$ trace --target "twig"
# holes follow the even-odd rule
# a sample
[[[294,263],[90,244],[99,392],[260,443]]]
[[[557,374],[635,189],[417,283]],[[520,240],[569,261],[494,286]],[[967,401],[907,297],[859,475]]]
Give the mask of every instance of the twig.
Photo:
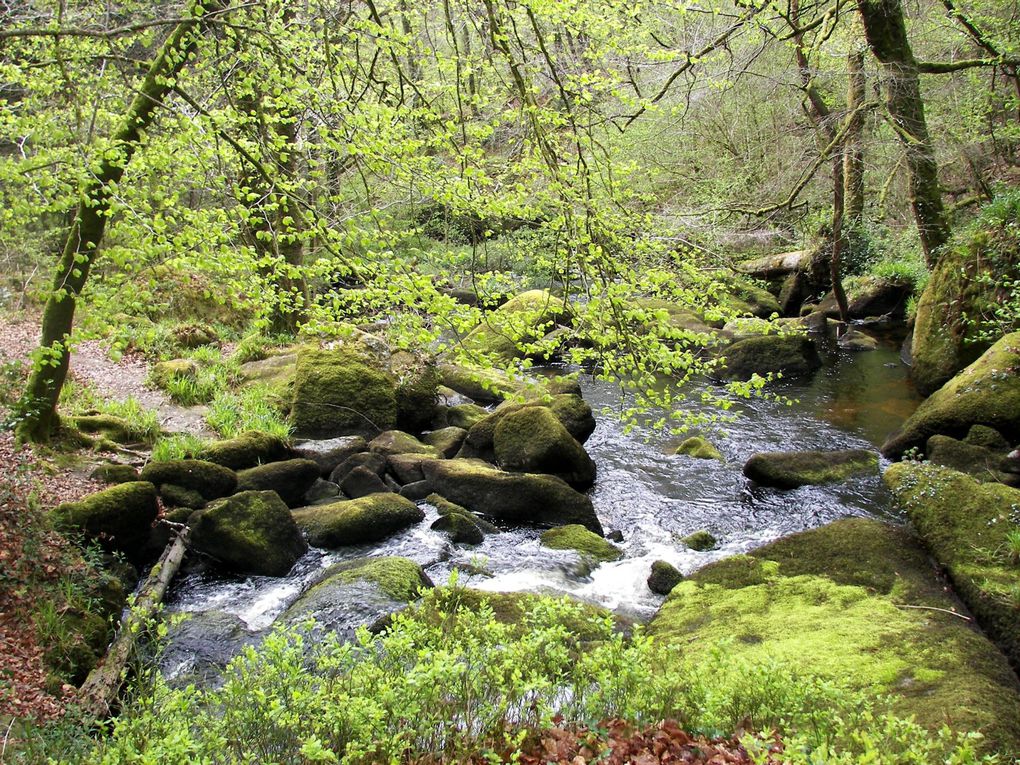
[[[948,609],[928,606],[901,604],[894,604],[897,608],[910,609],[927,610],[939,612],[954,616],[968,622],[972,621],[971,617],[959,613]]]

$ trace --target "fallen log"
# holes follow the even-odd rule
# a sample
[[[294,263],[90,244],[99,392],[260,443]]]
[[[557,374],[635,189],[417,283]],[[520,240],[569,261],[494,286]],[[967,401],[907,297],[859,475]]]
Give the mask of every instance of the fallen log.
[[[79,690],[78,694],[80,707],[89,718],[98,719],[108,717],[127,674],[127,666],[145,624],[155,613],[185,556],[190,527],[184,526],[167,546],[139,591],[136,599],[125,618],[102,663],[92,670]]]

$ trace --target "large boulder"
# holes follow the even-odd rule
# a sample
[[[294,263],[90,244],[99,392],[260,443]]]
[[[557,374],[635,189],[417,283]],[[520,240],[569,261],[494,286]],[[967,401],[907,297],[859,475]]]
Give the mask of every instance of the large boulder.
[[[766,335],[739,340],[723,351],[724,362],[720,370],[722,376],[729,379],[748,380],[754,375],[780,374],[785,378],[794,378],[808,375],[821,366],[821,362],[812,340],[804,335],[790,334],[786,335]]]
[[[538,406],[519,409],[502,417],[494,429],[493,446],[497,463],[502,469],[515,472],[544,473],[558,476],[575,488],[585,490],[593,485],[596,475],[596,465],[578,441],[574,439],[551,410],[545,407]]]
[[[463,443],[467,435],[467,429],[454,426],[450,426],[432,431],[423,435],[422,442],[435,448],[443,458],[449,458],[455,455]]]
[[[238,472],[237,491],[275,491],[290,508],[302,505],[303,496],[320,477],[320,467],[314,460],[298,458],[254,467]]]
[[[744,466],[743,472],[746,477],[761,485],[787,489],[792,489],[804,485],[814,485],[843,481],[854,475],[878,472],[878,455],[868,450],[854,449],[834,451],[810,451],[769,452],[753,454]]]
[[[391,359],[391,368],[397,380],[395,391],[397,411],[396,426],[404,430],[419,432],[430,427],[439,404],[438,388],[440,381],[440,375],[436,363],[431,358],[403,351],[393,355]]]
[[[382,433],[372,440],[369,444],[370,451],[387,456],[399,454],[420,454],[432,457],[438,457],[439,453],[436,448],[420,441],[410,434],[397,430],[390,430]]]
[[[722,288],[716,299],[719,306],[727,312],[742,315],[750,315],[765,319],[781,312],[781,306],[774,295],[747,277],[720,271],[711,276]]]
[[[573,550],[579,553],[584,557],[599,562],[611,562],[619,559],[624,555],[622,550],[601,536],[578,524],[571,524],[550,529],[541,534],[541,544],[551,549],[562,550]]]
[[[202,448],[196,455],[199,459],[218,464],[233,470],[239,470],[288,458],[291,454],[287,443],[279,437],[259,431],[248,431],[234,438],[213,442]]]
[[[578,523],[599,534],[604,533],[589,497],[576,491],[563,481],[553,476],[504,472],[477,460],[453,459],[423,463],[423,469],[435,492],[473,512],[509,522],[552,526]]]
[[[216,463],[195,459],[149,462],[141,472],[141,480],[150,482],[158,487],[168,484],[195,491],[207,500],[215,499],[226,496],[234,492],[238,483],[237,474],[232,470]]]
[[[82,532],[88,537],[99,541],[106,549],[128,553],[128,557],[135,558],[148,541],[152,525],[158,515],[158,503],[156,489],[151,482],[135,481],[120,484],[85,497],[79,501],[58,505],[51,513],[56,526],[61,529]]]
[[[285,576],[306,550],[307,546],[286,505],[274,491],[246,491],[212,503],[192,516],[189,522],[192,528],[190,543],[191,547],[212,557],[236,573],[275,576]]]
[[[345,346],[337,349],[304,348],[298,353],[290,417],[296,436],[310,438],[330,438],[342,435],[367,435],[395,427],[397,416],[396,382],[391,374],[378,362],[350,347]]]
[[[911,378],[920,392],[929,394],[937,390],[959,371],[977,359],[989,346],[994,336],[987,331],[995,322],[985,322],[1009,295],[1002,285],[1020,279],[1020,259],[1014,232],[1020,220],[1014,203],[1008,210],[986,209],[972,227],[963,230],[952,246],[944,249],[918,302],[911,346],[912,365]]]
[[[648,627],[654,641],[675,646],[693,661],[708,660],[723,642],[728,655],[751,666],[776,661],[794,671],[820,677],[873,694],[883,707],[889,698],[892,711],[937,732],[949,718],[958,730],[979,731],[986,737],[980,745],[991,750],[1020,751],[1020,688],[1004,657],[982,634],[956,615],[962,608],[933,573],[926,552],[907,529],[867,519],[847,519],[774,542],[747,555],[738,555],[710,564],[676,585]]]
[[[570,322],[571,312],[564,298],[554,296],[544,290],[532,290],[516,296],[494,311],[487,314],[480,325],[470,332],[462,341],[465,348],[482,352],[502,361],[509,361],[527,355],[520,346],[534,343],[545,335],[558,324]]]
[[[736,270],[746,275],[761,279],[770,280],[780,279],[806,269],[813,255],[814,250],[800,250],[766,256],[738,264]]]
[[[1002,469],[1005,461],[1005,452],[993,450],[987,447],[942,435],[935,435],[928,439],[925,450],[928,461],[932,464],[951,468],[970,475],[979,481],[999,481],[1004,478]]]
[[[1020,560],[1020,548],[1009,540],[1010,534],[1017,534],[1020,517],[1020,490],[994,483],[981,484],[971,477],[951,469],[918,463],[902,462],[890,467],[883,476],[895,498],[941,566],[948,572],[954,587],[990,637],[998,643],[1016,667],[1020,668]]]
[[[550,397],[547,404],[544,399],[521,402],[505,402],[488,415],[471,426],[458,454],[461,457],[477,457],[491,461],[495,460],[494,443],[495,430],[504,417],[529,407],[546,407],[552,412],[572,437],[582,444],[589,438],[596,426],[595,420],[590,407],[578,394],[559,394]]]
[[[342,546],[378,542],[407,527],[424,519],[424,512],[411,501],[395,493],[377,493],[351,500],[297,509],[293,511],[294,520],[307,537],[309,542],[316,547],[331,548]]]
[[[940,434],[961,438],[967,434],[973,424],[981,424],[994,428],[1013,443],[1020,439],[1020,331],[1001,338],[978,359],[924,401],[899,430],[883,444],[881,451],[887,458],[897,458],[910,448],[922,449],[930,436]]]

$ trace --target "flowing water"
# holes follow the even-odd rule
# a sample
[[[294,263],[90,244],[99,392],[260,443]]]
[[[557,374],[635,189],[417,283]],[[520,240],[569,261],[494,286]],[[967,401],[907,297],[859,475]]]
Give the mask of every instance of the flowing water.
[[[167,604],[171,611],[219,612],[219,617],[233,615],[237,627],[253,631],[263,630],[314,581],[326,565],[365,555],[401,555],[419,562],[435,583],[445,582],[455,567],[470,586],[486,590],[568,593],[633,618],[648,618],[664,599],[650,592],[645,583],[652,562],[662,558],[688,573],[716,559],[750,550],[786,534],[815,527],[845,516],[864,515],[893,519],[890,499],[878,475],[856,478],[846,483],[784,491],[751,486],[741,473],[742,465],[754,452],[799,449],[875,448],[913,411],[919,400],[909,386],[894,341],[890,340],[875,351],[854,353],[826,349],[825,365],[810,381],[786,383],[774,390],[793,402],[758,400],[739,402],[737,420],[707,434],[725,456],[725,463],[669,454],[680,439],[637,428],[628,434],[611,415],[598,415],[599,426],[585,446],[598,466],[598,481],[590,494],[604,529],[622,531],[624,558],[592,569],[574,552],[541,548],[538,530],[520,528],[489,536],[475,547],[453,546],[445,535],[429,529],[437,510],[425,504],[426,520],[380,544],[334,551],[310,550],[287,577],[228,578],[199,567],[182,575]],[[617,388],[582,378],[583,394],[595,411],[620,405]],[[704,528],[720,540],[717,549],[705,552],[690,551],[679,539]],[[380,614],[351,605],[352,626],[373,621]],[[697,395],[691,395],[692,407],[698,407]]]

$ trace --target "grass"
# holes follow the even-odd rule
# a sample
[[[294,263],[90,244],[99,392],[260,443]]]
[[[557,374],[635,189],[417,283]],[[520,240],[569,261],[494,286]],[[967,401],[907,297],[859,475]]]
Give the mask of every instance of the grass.
[[[113,416],[125,421],[133,438],[147,444],[152,444],[161,436],[162,430],[157,412],[145,407],[132,396],[122,400],[105,398],[91,386],[68,379],[62,388],[59,405],[62,412],[71,415],[100,414]]]
[[[207,424],[225,438],[231,438],[251,430],[257,430],[284,438],[289,438],[292,428],[280,408],[274,401],[275,392],[269,387],[264,385],[252,385],[239,390],[220,390],[210,403],[206,418]]]
[[[195,456],[204,445],[205,441],[197,436],[187,433],[175,433],[160,439],[153,445],[150,459],[155,462],[189,458]]]

